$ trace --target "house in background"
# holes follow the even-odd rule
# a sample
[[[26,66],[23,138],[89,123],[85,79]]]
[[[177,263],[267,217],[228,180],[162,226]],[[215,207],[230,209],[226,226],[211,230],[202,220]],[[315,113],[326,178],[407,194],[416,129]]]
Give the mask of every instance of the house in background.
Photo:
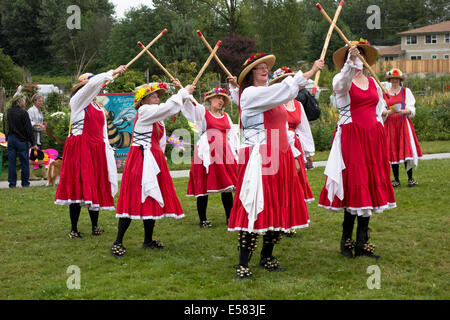
[[[398,33],[401,37],[401,43],[393,46],[380,48],[379,51],[381,60],[387,61],[402,60],[427,60],[450,59],[450,21],[445,21],[440,23]]]

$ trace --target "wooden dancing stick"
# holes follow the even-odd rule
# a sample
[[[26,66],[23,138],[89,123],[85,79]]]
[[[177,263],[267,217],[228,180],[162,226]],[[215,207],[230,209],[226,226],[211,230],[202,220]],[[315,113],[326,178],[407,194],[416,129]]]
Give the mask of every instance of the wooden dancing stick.
[[[371,67],[367,62],[361,55],[358,51],[357,55],[369,72],[370,73],[386,95],[388,92],[385,88],[381,83],[377,76]],[[349,48],[352,46],[350,42],[345,36],[342,32],[335,24],[334,28],[338,33],[339,35],[349,47]],[[319,3],[315,4],[319,10],[330,24],[332,24],[332,21],[325,11]]]
[[[149,56],[163,71],[169,78],[172,81],[176,79],[176,78],[172,76],[170,72],[160,63],[148,49],[146,49],[142,43],[143,42],[138,41],[138,45],[141,47],[143,47],[143,51],[145,51]],[[192,104],[196,107],[196,103],[192,97],[190,99]],[[174,122],[176,119],[178,114],[172,118],[172,122]],[[180,82],[181,88],[183,88],[183,87]]]
[[[148,54],[146,55],[150,55],[149,56],[161,69],[169,78],[171,81],[175,80],[175,79],[165,67],[158,61],[150,51],[148,51],[140,41],[138,41],[138,45],[144,49],[142,50]]]
[[[227,75],[227,76],[231,78],[233,77],[229,70],[228,70],[216,54],[213,56],[218,64]],[[213,49],[205,38],[200,30],[197,30],[197,33],[206,46],[209,50],[211,53],[213,50]]]
[[[145,50],[147,50],[161,37],[167,32],[167,29],[163,29],[158,35],[136,56],[129,62],[128,62],[126,66],[127,68],[137,60],[144,54]],[[102,88],[106,87],[112,81],[107,81],[103,86]],[[118,78],[116,77],[120,74],[116,74],[113,79]]]
[[[206,69],[212,59],[215,55],[221,44],[221,43],[220,39],[216,44],[213,50],[205,63],[194,80],[192,84],[194,87]]]
[[[332,34],[338,18],[344,4],[344,1],[341,1],[335,13],[335,15],[331,25],[330,26],[322,51],[320,58],[320,59],[324,60],[325,58],[328,47],[331,37]],[[317,88],[319,81],[321,70],[320,71],[319,69],[315,75],[314,84],[312,90],[312,94],[315,95],[317,91]]]

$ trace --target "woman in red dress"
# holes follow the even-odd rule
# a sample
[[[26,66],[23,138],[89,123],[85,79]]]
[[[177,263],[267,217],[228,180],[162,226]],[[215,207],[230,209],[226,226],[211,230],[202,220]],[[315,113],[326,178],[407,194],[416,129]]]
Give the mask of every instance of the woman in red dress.
[[[239,232],[239,264],[234,275],[239,280],[249,278],[252,274],[248,266],[249,261],[255,248],[258,234],[263,234],[263,244],[259,266],[269,271],[283,271],[276,258],[272,256],[274,245],[279,242],[282,234],[291,230],[308,226],[309,218],[302,186],[298,178],[300,167],[298,149],[294,154],[293,137],[288,141],[287,112],[283,105],[297,96],[299,90],[315,72],[323,67],[323,61],[316,61],[312,70],[304,74],[300,71],[293,77],[287,77],[281,82],[267,87],[269,72],[275,62],[275,56],[264,53],[252,55],[244,64],[237,80],[239,89],[231,84],[231,89],[235,92],[239,90],[240,114],[243,131],[243,144],[239,150],[238,173],[238,180],[235,199],[227,230]]]
[[[166,135],[163,120],[178,113],[183,105],[193,92],[194,86],[189,86],[179,90],[177,94],[171,96],[165,103],[159,104],[161,98],[168,86],[164,83],[140,85],[135,91],[135,107],[138,111],[134,123],[132,144],[128,153],[123,173],[116,214],[119,219],[117,237],[110,250],[111,254],[116,257],[123,257],[127,250],[123,245],[123,238],[132,220],[143,220],[145,237],[142,248],[163,249],[164,245],[160,240],[152,240],[155,221],[167,217],[178,219],[184,218],[184,214],[177,196],[169,171],[164,153],[166,142]],[[178,80],[174,80],[172,84],[176,87],[182,87]]]
[[[333,78],[333,86],[340,115],[330,154],[325,171],[327,178],[319,199],[319,206],[335,211],[344,210],[343,231],[341,241],[341,254],[347,257],[359,256],[380,257],[373,253],[374,245],[369,243],[368,228],[370,217],[373,212],[379,212],[396,207],[394,194],[390,179],[390,169],[387,149],[386,136],[382,118],[386,112],[385,105],[381,89],[371,77],[366,77],[363,73],[363,65],[357,56],[358,50],[370,65],[375,63],[378,53],[368,42],[362,42],[353,41],[350,49],[346,46],[339,49],[333,54],[333,62],[342,71]],[[352,239],[353,227],[357,216],[358,222],[356,237],[356,244]]]
[[[182,112],[188,121],[195,123],[199,131],[199,139],[194,151],[193,162],[190,170],[187,191],[187,196],[193,196],[197,197],[197,208],[201,227],[205,228],[213,226],[211,222],[207,220],[206,213],[209,194],[220,193],[226,216],[227,226],[233,204],[233,197],[232,192],[235,188],[237,177],[237,151],[239,144],[237,130],[234,126],[229,115],[223,111],[230,102],[228,90],[220,88],[215,88],[205,94],[204,101],[204,105],[197,103],[194,105],[190,100],[185,103]]]
[[[299,151],[304,161],[301,164],[314,155],[315,151],[314,141],[307,117],[301,103],[295,99],[292,100],[283,105],[287,111],[289,129],[293,134],[295,141],[294,145]],[[307,204],[308,204],[314,201],[314,197],[307,178],[306,169],[304,165],[300,166],[299,176],[304,192],[304,197]],[[283,67],[276,70],[270,77],[269,86],[280,82],[288,76],[293,76],[296,74],[289,68]]]
[[[389,82],[385,85],[388,90],[389,94],[384,96],[388,109],[387,117],[384,124],[386,130],[389,159],[394,176],[392,183],[394,188],[400,186],[399,173],[399,164],[404,163],[408,177],[408,186],[413,187],[418,184],[413,178],[413,165],[417,167],[418,161],[423,155],[411,119],[415,114],[415,99],[410,89],[402,86],[402,81],[407,77],[398,69],[393,69],[386,73],[385,78]]]
[[[104,231],[97,226],[100,209],[109,210],[114,210],[114,197],[118,190],[117,171],[114,156],[114,151],[109,144],[107,130],[107,124],[104,109],[95,102],[95,98],[106,81],[112,81],[115,74],[122,73],[126,70],[126,66],[121,66],[115,70],[95,75],[87,73],[80,76],[79,81],[73,88],[69,104],[71,113],[70,120],[70,133],[64,145],[63,158],[60,180],[55,197],[55,204],[62,205],[68,205],[71,222],[71,231],[68,235],[69,238],[79,238],[83,236],[77,229],[81,206],[87,206],[92,226],[92,235],[100,235]]]

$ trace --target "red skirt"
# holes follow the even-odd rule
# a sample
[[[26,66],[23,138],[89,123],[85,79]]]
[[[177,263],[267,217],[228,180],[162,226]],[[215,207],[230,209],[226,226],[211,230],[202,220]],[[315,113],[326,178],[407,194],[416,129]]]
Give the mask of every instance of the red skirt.
[[[331,204],[328,198],[328,193],[324,185],[319,200],[319,206],[334,210],[339,210],[345,208],[362,212],[364,210],[373,210],[377,212],[396,207],[394,192],[391,182],[390,175],[390,165],[388,160],[386,138],[384,127],[381,123],[377,123],[373,128],[367,129],[353,123],[341,125],[342,132],[341,136],[342,156],[346,167],[342,172],[344,195],[343,201],[336,196]]]
[[[295,147],[301,152],[301,156],[299,158],[300,166],[300,170],[298,174],[304,193],[304,198],[306,203],[310,203],[315,200],[311,189],[308,181],[307,174],[305,166],[304,159],[303,155],[304,155],[302,147],[300,141],[296,135],[295,138]]]
[[[207,173],[202,161],[198,156],[198,145],[194,151],[194,155],[193,162],[190,169],[189,178],[187,189],[187,196],[202,196],[215,193],[229,192],[234,190],[237,182],[237,164],[231,153],[227,156],[226,160],[222,161],[224,163],[210,163],[208,173]]]
[[[127,218],[144,220],[145,219],[152,219],[156,220],[164,217],[168,217],[178,219],[183,218],[184,214],[176,193],[172,179],[170,175],[166,160],[163,151],[150,149],[160,170],[157,178],[164,203],[164,207],[161,207],[157,201],[148,196],[142,204],[141,200],[142,188],[143,154],[142,149],[137,146],[132,146],[128,153],[123,173],[116,214],[116,218]]]
[[[65,205],[69,205],[73,203],[78,203],[84,206],[88,206],[92,210],[114,210],[114,199],[111,194],[111,185],[109,181],[107,163],[104,142],[93,142],[83,135],[71,136],[66,140],[63,153],[63,158],[60,179],[55,198],[55,204]]]
[[[397,114],[393,114],[387,118],[384,124],[386,130],[389,161],[392,164],[402,163],[408,160],[413,160],[413,146],[415,145],[417,151],[417,155],[420,159],[423,156],[412,122],[407,116],[403,116],[403,122],[401,119],[401,115]],[[411,130],[411,138],[408,128],[408,123]]]
[[[304,192],[296,171],[294,158],[290,149],[279,154],[279,167],[275,174],[269,175],[263,173],[262,178],[264,201],[264,207],[263,211],[259,213],[257,219],[254,223],[253,233],[263,233],[270,230],[287,232],[294,229],[308,227],[309,220],[309,216],[305,201],[303,196]],[[251,146],[240,150],[239,154],[238,177],[238,181],[234,203],[230,216],[228,231],[248,231],[248,217],[247,213],[242,205],[239,195],[246,168],[251,152]],[[263,159],[263,171],[266,166]]]

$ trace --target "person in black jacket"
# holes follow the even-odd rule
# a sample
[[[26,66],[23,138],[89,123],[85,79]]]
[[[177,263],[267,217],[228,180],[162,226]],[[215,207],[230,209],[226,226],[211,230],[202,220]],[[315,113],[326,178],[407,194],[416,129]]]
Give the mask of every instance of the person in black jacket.
[[[35,151],[36,147],[30,119],[25,107],[26,103],[24,96],[19,96],[14,99],[11,108],[8,109],[7,114],[7,119],[8,127],[7,138],[8,144],[7,148],[8,154],[8,176],[9,188],[15,188],[17,180],[16,165],[16,159],[18,154],[21,164],[21,183],[22,187],[29,187],[29,143]]]

